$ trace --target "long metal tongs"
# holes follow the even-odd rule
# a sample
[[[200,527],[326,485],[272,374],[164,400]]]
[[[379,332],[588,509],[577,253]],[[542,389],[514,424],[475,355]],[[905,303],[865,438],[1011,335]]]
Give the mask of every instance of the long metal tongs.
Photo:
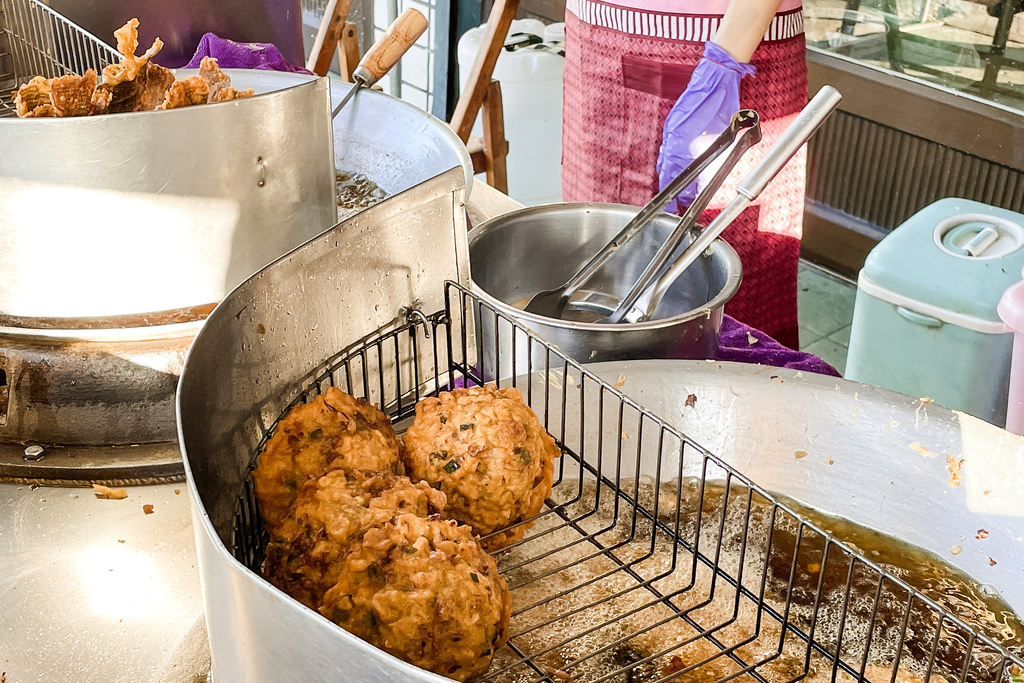
[[[533,296],[525,308],[526,312],[551,318],[561,318],[570,298],[589,281],[612,256],[650,223],[684,189],[694,182],[705,169],[732,144],[741,131],[757,125],[757,114],[750,110],[743,110],[733,117],[729,127],[700,155],[646,205],[641,209],[637,215],[582,268],[563,285],[554,289],[542,291]]]
[[[734,120],[750,121],[749,127],[741,129],[727,156],[710,181],[701,191],[679,220],[675,228],[636,282],[611,315],[601,322],[618,323],[630,313],[637,302],[666,265],[681,242],[696,226],[697,221],[729,175],[733,171],[745,152],[758,143],[762,138],[758,114],[750,110],[742,110],[734,116]],[[639,322],[631,318],[640,317],[631,315],[629,322]]]
[[[614,323],[623,322],[640,322],[649,318],[678,277],[699,257],[761,192],[839,105],[843,97],[836,89],[825,85],[805,107],[737,188],[737,195],[691,243],[680,256],[646,291],[636,285],[610,316],[601,322]]]

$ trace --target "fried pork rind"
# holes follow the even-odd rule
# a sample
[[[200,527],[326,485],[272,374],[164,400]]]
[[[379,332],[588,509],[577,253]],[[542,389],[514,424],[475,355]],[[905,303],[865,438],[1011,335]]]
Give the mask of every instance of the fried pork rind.
[[[219,90],[215,96],[211,96],[210,102],[221,102],[248,97],[252,97],[254,94],[254,90],[250,89],[239,91],[232,87],[224,87]]]
[[[216,59],[211,57],[204,57],[201,61],[198,75],[205,80],[209,87],[208,103],[228,101],[253,96],[254,92],[252,89],[241,91],[231,87],[231,81],[229,76],[220,70]]]
[[[487,672],[493,653],[506,642],[511,603],[505,580],[498,573],[496,562],[478,545],[469,528],[450,521],[404,514],[387,524],[367,531],[360,546],[346,558],[338,583],[327,592],[319,612],[358,637],[414,665],[460,681],[471,680]]]
[[[197,105],[207,103],[209,95],[209,87],[204,79],[199,76],[192,76],[180,81],[174,82],[167,92],[163,103],[158,106],[157,110],[165,110]]]
[[[357,399],[331,386],[313,401],[293,408],[281,419],[260,455],[260,464],[252,473],[261,514],[272,533],[289,515],[300,490],[309,479],[317,479],[334,470],[358,472],[403,474],[398,455],[399,443],[389,417],[363,399]]]
[[[402,459],[411,480],[424,480],[444,492],[448,499],[445,516],[470,525],[477,534],[484,536],[505,529],[500,533],[482,540],[485,549],[493,552],[521,538],[528,524],[507,528],[539,513],[551,491],[554,459],[561,454],[558,447],[515,388],[501,389],[490,385],[441,392],[437,398],[422,399],[417,405],[415,420],[403,437]]]
[[[444,494],[431,488],[424,482],[413,484],[409,479],[388,474],[369,475],[336,470],[316,480],[309,480],[301,489],[292,514],[272,532],[268,546],[264,573],[271,582],[309,607],[316,609],[322,604],[324,593],[338,581],[346,557],[362,539],[368,529],[385,525],[401,513],[425,517],[441,512],[445,504]]]
[[[253,90],[238,91],[231,86],[230,77],[219,69],[216,58],[203,57],[198,75],[176,82],[171,71],[152,62],[152,58],[162,49],[163,42],[157,37],[148,51],[139,57],[135,55],[138,45],[138,20],[133,18],[114,33],[122,62],[104,67],[99,85],[95,71],[89,69],[84,76],[69,75],[50,80],[38,76],[20,88],[15,99],[17,115],[21,117],[60,116],[76,116],[170,109],[248,97],[254,94]]]
[[[54,108],[51,104],[46,104],[32,110],[31,112],[27,113],[24,117],[28,118],[39,117],[53,117],[57,115]]]
[[[209,100],[214,102],[221,89],[229,87],[231,83],[230,77],[219,69],[218,63],[217,59],[208,56],[202,58],[199,69],[199,75],[207,84],[209,88]]]
[[[112,100],[112,95],[110,91],[97,87],[94,91],[91,100],[91,115],[107,113]]]
[[[50,97],[56,116],[60,117],[79,116],[88,116],[92,111],[92,99],[97,83],[97,75],[95,70],[89,69],[84,76],[71,74],[52,79]]]
[[[141,101],[146,88],[146,65],[162,48],[163,44],[159,37],[155,39],[152,46],[140,58],[135,55],[138,45],[138,20],[133,18],[114,33],[116,39],[118,52],[122,55],[122,62],[107,66],[103,71],[103,79],[99,87],[111,92],[112,97],[107,109],[111,112],[126,112],[142,110]]]
[[[140,110],[145,111],[155,110],[165,101],[167,93],[175,81],[174,74],[169,70],[150,61],[145,67],[144,86],[139,98]]]
[[[52,116],[53,107],[50,99],[51,81],[41,76],[36,76],[19,88],[14,100],[18,117],[39,116]],[[41,114],[33,112],[42,107],[50,107],[50,113]]]

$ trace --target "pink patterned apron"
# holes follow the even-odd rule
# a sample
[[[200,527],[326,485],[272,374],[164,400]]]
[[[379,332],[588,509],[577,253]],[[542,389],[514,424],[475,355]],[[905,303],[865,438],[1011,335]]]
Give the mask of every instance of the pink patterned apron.
[[[655,168],[664,121],[702,55],[704,43],[713,37],[727,2],[723,0],[622,0],[619,5],[596,0],[568,0],[566,15],[566,64],[564,74],[563,157],[562,185],[564,202],[589,201],[643,205],[659,190]],[[743,284],[726,308],[728,314],[794,348],[798,345],[796,283],[805,189],[805,157],[801,151],[722,236],[738,252],[743,264]],[[802,16],[798,0],[785,0],[750,62],[757,67],[756,77],[744,79],[740,105],[759,112],[764,139],[745,159],[710,205],[701,222],[709,221],[735,195],[731,190],[807,102],[807,79]]]

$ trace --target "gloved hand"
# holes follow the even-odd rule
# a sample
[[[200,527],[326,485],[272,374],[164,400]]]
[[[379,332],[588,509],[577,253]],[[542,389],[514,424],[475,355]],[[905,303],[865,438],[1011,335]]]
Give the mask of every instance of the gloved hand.
[[[663,128],[663,140],[656,168],[659,175],[659,190],[664,188],[674,179],[727,128],[732,117],[740,108],[739,98],[740,82],[744,76],[753,76],[756,70],[752,65],[737,62],[723,49],[712,42],[706,42],[703,58],[693,72],[687,87],[670,110]],[[698,193],[700,179],[683,190],[667,209],[676,211],[692,203]],[[704,180],[715,167],[713,163],[701,176]]]

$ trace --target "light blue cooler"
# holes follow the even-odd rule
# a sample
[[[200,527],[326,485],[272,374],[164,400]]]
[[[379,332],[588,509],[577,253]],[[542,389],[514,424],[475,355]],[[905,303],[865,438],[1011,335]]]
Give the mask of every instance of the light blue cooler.
[[[917,397],[927,397],[948,408],[961,410],[1003,427],[1005,421],[1013,336],[1007,333],[996,309],[1004,290],[1020,281],[1024,258],[1024,215],[964,199],[953,198],[937,201],[914,215],[885,238],[872,250],[860,272],[845,377]]]

